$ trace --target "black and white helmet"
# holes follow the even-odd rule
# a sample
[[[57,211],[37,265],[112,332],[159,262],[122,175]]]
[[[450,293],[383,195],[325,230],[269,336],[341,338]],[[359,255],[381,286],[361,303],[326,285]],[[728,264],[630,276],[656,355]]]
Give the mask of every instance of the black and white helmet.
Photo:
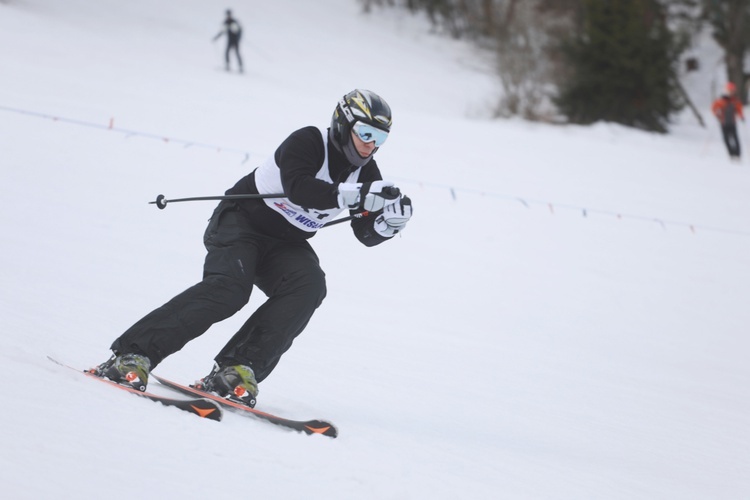
[[[357,151],[351,138],[351,131],[356,122],[362,122],[372,126],[386,133],[390,132],[392,121],[391,109],[385,100],[373,92],[366,90],[356,89],[344,96],[337,105],[334,111],[331,122],[331,136],[335,145],[345,156],[352,165],[359,167],[367,163],[378,148],[376,148],[370,156],[362,158]]]

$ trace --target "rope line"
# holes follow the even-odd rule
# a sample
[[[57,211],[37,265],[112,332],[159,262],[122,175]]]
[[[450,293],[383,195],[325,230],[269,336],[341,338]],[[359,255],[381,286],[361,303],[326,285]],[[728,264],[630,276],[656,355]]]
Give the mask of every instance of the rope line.
[[[110,119],[107,125],[75,119],[63,117],[0,105],[0,110],[33,117],[52,120],[52,121],[75,125],[102,130],[106,130],[124,134],[126,138],[133,137],[139,137],[158,140],[169,143],[182,144],[185,148],[194,147],[216,150],[218,152],[225,152],[241,154],[243,157],[242,164],[246,163],[250,157],[257,154],[250,151],[243,150],[182,139],[169,137],[146,132],[121,128],[114,126],[114,119]]]
[[[526,208],[530,209],[535,205],[545,206],[553,216],[556,209],[572,210],[580,212],[584,218],[592,214],[614,217],[621,220],[626,219],[659,224],[666,231],[670,225],[689,229],[695,235],[698,230],[740,236],[750,236],[750,231],[731,229],[720,227],[694,224],[681,221],[663,219],[658,217],[624,213],[601,209],[593,209],[581,206],[526,198],[520,196],[460,187],[408,178],[388,176],[392,179],[420,186],[444,190],[448,192],[454,202],[458,202],[458,194],[485,196],[523,204]],[[110,119],[107,125],[16,108],[0,105],[0,110],[13,113],[96,129],[112,131],[124,134],[128,137],[141,137],[158,140],[169,143],[181,144],[186,148],[194,147],[214,150],[218,152],[236,153],[242,155],[242,164],[246,163],[251,156],[260,156],[254,152],[211,144],[168,137],[161,135],[134,130],[125,129],[114,126],[114,119]]]
[[[702,225],[681,221],[665,219],[659,217],[640,215],[603,209],[589,208],[578,205],[552,202],[521,197],[514,195],[452,186],[444,184],[429,182],[402,177],[388,176],[393,180],[413,184],[422,187],[427,187],[449,191],[452,201],[458,201],[457,193],[460,193],[477,196],[489,197],[522,204],[525,207],[531,209],[533,205],[545,206],[553,216],[556,209],[570,210],[579,212],[584,218],[593,215],[610,216],[621,220],[626,219],[659,224],[666,231],[670,225],[689,229],[694,234],[699,230],[711,232],[742,236],[750,236],[750,231],[733,229],[715,226]]]

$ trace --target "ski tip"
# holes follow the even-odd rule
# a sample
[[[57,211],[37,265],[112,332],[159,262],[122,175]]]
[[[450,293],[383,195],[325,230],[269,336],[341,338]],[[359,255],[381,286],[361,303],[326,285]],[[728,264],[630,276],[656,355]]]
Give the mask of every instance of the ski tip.
[[[334,438],[338,437],[338,431],[336,427],[332,424],[328,422],[322,421],[311,421],[304,424],[304,432],[310,435],[314,434],[318,434]]]
[[[210,420],[221,421],[223,417],[223,409],[218,405],[207,399],[203,399],[201,404],[192,403],[189,405],[195,414],[202,418],[205,418]]]

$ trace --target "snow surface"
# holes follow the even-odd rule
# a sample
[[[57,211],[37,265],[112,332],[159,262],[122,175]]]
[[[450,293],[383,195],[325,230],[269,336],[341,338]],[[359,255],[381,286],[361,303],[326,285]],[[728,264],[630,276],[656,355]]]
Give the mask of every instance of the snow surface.
[[[222,71],[222,41],[213,44],[226,4],[206,1],[6,0],[0,3],[0,210],[2,261],[0,371],[5,399],[0,418],[0,487],[4,499],[132,498],[403,499],[750,499],[750,306],[750,165],[730,162],[707,108],[719,73],[715,48],[686,83],[709,126],[702,129],[687,111],[667,137],[608,125],[565,127],[488,119],[499,85],[470,46],[433,36],[424,21],[388,11],[364,16],[355,0],[233,2],[232,8],[245,27],[245,75]],[[416,214],[403,236],[371,250],[360,245],[344,225],[323,230],[312,241],[328,274],[329,297],[271,377],[261,385],[259,408],[296,418],[328,418],[339,426],[339,439],[300,435],[229,413],[221,423],[205,421],[106,387],[46,361],[47,354],[84,369],[108,358],[110,342],[141,316],[200,279],[204,251],[201,236],[214,202],[173,204],[161,212],[147,203],[160,193],[174,197],[220,194],[273,150],[292,130],[309,124],[326,126],[337,98],[355,87],[371,88],[389,100],[395,115],[393,135],[377,156],[383,172],[413,198]],[[221,347],[263,298],[257,292],[249,306],[159,365],[157,373],[187,382],[204,375]]]

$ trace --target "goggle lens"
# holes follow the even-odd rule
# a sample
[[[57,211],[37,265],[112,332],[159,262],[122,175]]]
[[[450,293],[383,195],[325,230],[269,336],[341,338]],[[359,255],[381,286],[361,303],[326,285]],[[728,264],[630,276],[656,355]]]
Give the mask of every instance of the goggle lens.
[[[380,147],[386,140],[388,136],[388,132],[363,122],[359,121],[352,126],[352,129],[359,138],[361,140],[366,143],[375,142],[376,147]]]

